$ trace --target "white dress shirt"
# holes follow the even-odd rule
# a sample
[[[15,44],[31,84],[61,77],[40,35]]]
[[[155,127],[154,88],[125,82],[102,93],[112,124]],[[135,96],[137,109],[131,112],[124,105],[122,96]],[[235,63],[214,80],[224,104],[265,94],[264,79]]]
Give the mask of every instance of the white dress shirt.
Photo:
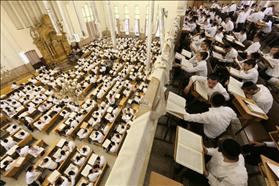
[[[242,11],[241,11],[238,16],[236,22],[236,24],[241,23],[245,23],[248,15],[247,14],[246,12]]]
[[[260,50],[261,44],[259,42],[255,42],[251,44],[245,51],[249,56],[251,54],[257,52]]]
[[[241,78],[244,82],[251,81],[254,83],[257,83],[258,79],[258,74],[259,74],[257,69],[255,67],[247,71],[240,71],[240,73],[236,75],[235,73],[235,75],[236,77]]]
[[[209,174],[207,177],[211,186],[247,186],[248,184],[248,174],[245,167],[245,163],[244,159],[242,155],[239,155],[239,160],[236,162],[224,162],[224,158],[221,152],[218,151],[218,149],[213,148],[209,148],[207,149],[208,153],[207,154],[212,156],[210,160],[207,165],[208,170]]]
[[[230,19],[228,22],[222,25],[224,28],[226,32],[232,31],[234,29],[234,25],[232,21]]]
[[[36,171],[27,171],[25,178],[26,178],[26,184],[28,184],[28,185],[36,181],[41,174],[40,172]]]
[[[215,87],[211,88],[208,87],[207,78],[208,77],[200,76],[192,76],[191,79],[193,82],[197,81],[201,82],[204,86],[206,90],[204,91],[206,91],[209,98],[211,97],[214,92],[218,92],[224,96],[226,100],[229,100],[230,97],[228,93],[224,87],[223,87],[221,83],[218,82]]]
[[[263,13],[266,15],[273,15],[273,8],[271,7],[267,7],[264,11]]]
[[[266,24],[265,22],[265,26],[262,30],[262,32],[266,33],[267,34],[271,32],[272,30],[272,21],[269,20]]]
[[[206,60],[205,62],[204,60],[199,62],[198,61],[197,66],[193,67],[186,67],[182,66],[182,69],[186,71],[187,72],[192,73],[196,73],[194,74],[201,76],[205,76],[206,78],[207,74],[207,65]]]
[[[279,78],[279,59],[274,59],[270,57],[271,58],[267,58],[267,59],[271,65],[272,67],[272,68],[268,66],[267,71],[266,69],[266,74],[268,74],[270,76],[277,78]]]
[[[257,85],[260,89],[257,93],[252,96],[252,98],[261,109],[266,113],[268,113],[272,106],[273,102],[273,97],[268,88],[263,85]]]
[[[230,125],[231,121],[237,118],[237,116],[235,112],[230,107],[224,106],[220,106],[222,107],[213,107],[209,108],[209,111],[203,113],[195,114],[188,114],[184,115],[184,120],[204,124],[204,132],[207,137],[211,138],[215,138],[222,134],[222,133],[226,131],[227,127]]]
[[[263,19],[265,15],[263,12],[259,11],[259,12],[252,13],[248,18],[249,21],[255,23],[257,23],[259,21],[263,20]]]
[[[232,49],[228,52],[226,54],[224,58],[224,61],[229,62],[234,62],[234,59],[237,58],[238,54],[237,50],[233,48],[230,48]]]
[[[242,35],[239,31],[239,33],[234,33],[237,39],[238,40],[242,43],[247,39],[247,35],[245,31]]]

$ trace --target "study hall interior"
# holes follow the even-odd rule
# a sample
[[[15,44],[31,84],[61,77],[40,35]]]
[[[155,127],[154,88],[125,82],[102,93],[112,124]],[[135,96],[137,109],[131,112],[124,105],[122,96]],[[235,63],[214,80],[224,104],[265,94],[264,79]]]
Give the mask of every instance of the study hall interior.
[[[189,186],[279,186],[279,2],[274,0],[251,0],[224,1],[220,0],[180,1],[55,1],[17,1],[1,1],[1,72],[0,127],[1,131],[0,148],[0,185],[15,186],[103,186],[133,186],[137,185],[156,186],[182,185]]]

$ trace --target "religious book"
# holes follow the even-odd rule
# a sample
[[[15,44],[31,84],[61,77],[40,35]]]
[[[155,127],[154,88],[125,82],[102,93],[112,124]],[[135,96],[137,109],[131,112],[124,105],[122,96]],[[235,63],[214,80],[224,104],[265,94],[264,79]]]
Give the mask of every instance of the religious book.
[[[56,146],[60,148],[63,146],[66,140],[67,139],[61,138],[63,139],[60,139]]]
[[[184,58],[182,58],[181,65],[182,65],[187,68],[193,68],[193,64],[189,62],[189,61]]]
[[[173,115],[181,119],[183,119],[184,114],[186,114],[185,108],[186,106],[186,100],[182,97],[170,91],[168,96],[167,103],[167,111],[168,113]]]
[[[215,45],[214,48],[217,52],[224,53],[226,53],[225,50],[221,47]]]
[[[195,81],[194,84],[194,89],[204,100],[208,101],[209,97],[208,99],[208,95],[204,84],[198,81]]]
[[[175,54],[175,58],[179,60],[182,60],[180,59],[184,58],[184,56],[177,52]]]
[[[181,54],[188,58],[191,58],[192,57],[192,53],[184,49],[183,48]]]
[[[238,95],[245,98],[246,97],[244,91],[243,93],[242,87],[241,89],[243,83],[234,78],[235,77],[230,76],[228,86],[228,90],[230,93]]]
[[[244,101],[247,105],[247,106],[249,109],[251,111],[258,114],[262,114],[265,115],[265,112],[257,105],[247,100],[244,100]]]
[[[97,154],[93,153],[90,157],[88,161],[88,165],[89,164],[93,166],[94,165],[96,160],[98,156]]]
[[[203,148],[202,137],[199,135],[195,133],[183,128],[179,126],[177,127],[176,136],[174,158],[176,162],[188,168],[201,174],[203,174],[205,169],[204,157]]]
[[[56,180],[62,175],[56,170],[55,170],[48,176],[47,180],[52,184],[55,184]]]
[[[87,177],[89,173],[89,171],[93,168],[91,166],[87,164],[83,170],[82,169],[81,175],[84,175],[82,176]]]
[[[279,166],[269,162],[267,162],[268,167],[271,169],[271,170],[277,177],[279,180]]]
[[[223,55],[219,53],[212,51],[212,56],[217,59],[220,60],[224,60]]]

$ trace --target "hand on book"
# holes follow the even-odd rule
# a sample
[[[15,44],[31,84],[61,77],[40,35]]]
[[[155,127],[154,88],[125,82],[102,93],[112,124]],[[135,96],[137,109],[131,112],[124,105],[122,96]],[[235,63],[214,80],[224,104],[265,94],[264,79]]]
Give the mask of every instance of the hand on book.
[[[266,145],[264,143],[255,141],[251,141],[250,144],[256,147],[260,147]]]

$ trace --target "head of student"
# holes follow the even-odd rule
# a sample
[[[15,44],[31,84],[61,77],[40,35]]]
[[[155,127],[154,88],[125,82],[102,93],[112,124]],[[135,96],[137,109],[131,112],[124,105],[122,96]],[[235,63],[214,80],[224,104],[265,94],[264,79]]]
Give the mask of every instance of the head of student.
[[[258,90],[258,88],[256,84],[250,81],[246,82],[244,82],[241,88],[243,89],[244,93],[250,95],[254,95]]]
[[[200,52],[196,54],[196,60],[199,62],[205,60],[207,58],[208,54],[207,52]]]
[[[230,21],[232,19],[229,17],[228,16],[225,20],[226,23]]]
[[[228,42],[224,47],[225,51],[228,52],[233,48],[232,45],[231,46]]]
[[[207,81],[208,87],[212,89],[213,88],[216,86],[219,80],[219,77],[215,74],[213,73],[209,75],[207,79]]]
[[[224,105],[226,101],[225,102],[225,97],[221,94],[218,92],[214,92],[216,93],[213,93],[210,99],[211,105],[214,107],[219,107]]]
[[[27,172],[30,172],[34,170],[34,168],[35,167],[31,166],[29,168],[28,166]]]
[[[244,71],[247,71],[255,67],[256,64],[255,59],[250,59],[246,60],[244,63],[243,61],[243,66],[242,66]]]
[[[239,156],[241,152],[241,148],[240,146],[235,140],[231,139],[225,139],[219,144],[218,151],[221,152],[224,158],[224,160],[235,162],[237,162],[239,160]]]
[[[201,46],[200,46],[202,50],[207,51],[208,51],[210,44],[211,46],[211,41],[207,39],[205,40],[201,43]]]
[[[274,55],[275,53],[279,52],[279,46],[273,46],[270,50],[270,54]]]

